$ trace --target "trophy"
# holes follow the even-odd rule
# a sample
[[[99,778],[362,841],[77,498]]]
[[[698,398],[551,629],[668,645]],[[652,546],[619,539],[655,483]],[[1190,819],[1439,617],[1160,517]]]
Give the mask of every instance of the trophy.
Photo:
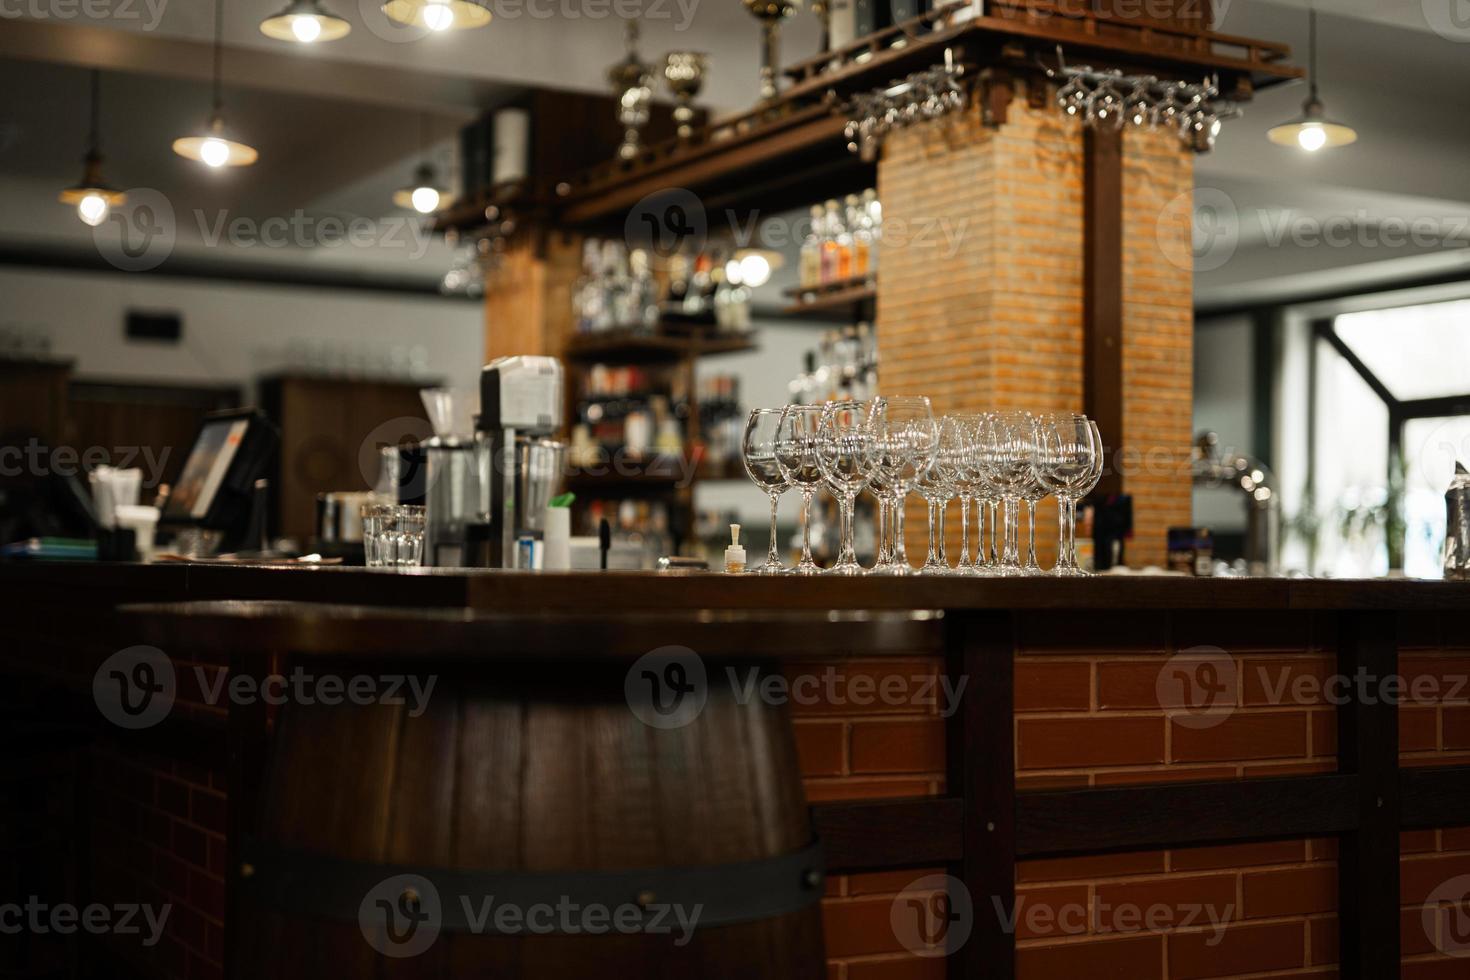
[[[779,60],[779,25],[781,20],[794,14],[799,7],[799,0],[743,0],[744,5],[763,25],[763,48],[760,81],[760,97],[763,102],[774,99],[778,93],[776,76]]]
[[[708,66],[708,55],[698,52],[679,51],[667,53],[663,70],[664,77],[676,100],[673,118],[677,126],[677,135],[680,140],[687,140],[692,136],[694,112],[691,103],[701,89]]]
[[[618,118],[624,129],[624,138],[618,149],[619,159],[632,160],[638,154],[640,130],[649,122],[654,80],[654,68],[640,60],[636,51],[639,33],[636,21],[627,21],[625,33],[626,53],[624,58],[608,70],[607,77],[618,97]]]

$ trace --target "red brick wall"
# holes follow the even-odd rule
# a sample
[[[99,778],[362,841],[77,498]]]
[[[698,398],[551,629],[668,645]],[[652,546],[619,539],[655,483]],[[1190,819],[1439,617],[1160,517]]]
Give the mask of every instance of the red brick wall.
[[[1336,770],[1335,711],[1322,686],[1334,672],[1337,640],[1334,617],[1302,613],[1255,613],[1241,617],[1157,616],[1093,613],[1022,619],[1016,670],[1016,757],[1020,790],[1253,777]],[[1018,871],[1018,973],[1023,980],[1333,977],[1338,956],[1336,842],[1331,839],[1296,839],[1239,845],[1021,862]],[[797,704],[798,749],[808,792],[814,801],[873,796],[931,795],[944,789],[943,721],[934,711],[861,710]],[[1406,619],[1399,667],[1406,685],[1434,683],[1436,692],[1400,707],[1403,764],[1464,764],[1470,753],[1470,625],[1463,617]],[[894,899],[911,882],[944,869],[918,869],[832,878],[824,905],[830,976],[840,978],[943,977],[945,960],[917,958],[897,939],[889,918]],[[1402,834],[1403,979],[1429,980],[1470,977],[1466,959],[1448,955],[1470,947],[1470,934],[1449,918],[1470,908],[1431,907],[1425,929],[1426,901],[1439,888],[1470,872],[1469,827]],[[1199,728],[1159,677],[1178,653],[1209,643],[1236,673],[1219,721]],[[936,661],[896,661],[862,668],[877,677],[941,669]],[[1130,918],[1133,907],[1158,917],[1159,929]],[[1200,917],[1213,912],[1221,928]]]

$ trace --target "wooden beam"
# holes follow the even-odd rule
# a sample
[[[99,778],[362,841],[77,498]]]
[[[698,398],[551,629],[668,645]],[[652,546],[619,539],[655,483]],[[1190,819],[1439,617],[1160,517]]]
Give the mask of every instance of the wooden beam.
[[[963,854],[963,802],[956,798],[921,799],[823,804],[812,807],[813,829],[823,839],[828,870],[835,873],[922,867],[959,861]]]
[[[1121,447],[1116,444],[1124,432],[1123,349],[1123,188],[1122,133],[1088,126],[1084,133],[1084,306],[1083,310],[1084,410],[1107,439],[1114,440],[1096,494],[1124,493],[1123,476],[1112,463]]]

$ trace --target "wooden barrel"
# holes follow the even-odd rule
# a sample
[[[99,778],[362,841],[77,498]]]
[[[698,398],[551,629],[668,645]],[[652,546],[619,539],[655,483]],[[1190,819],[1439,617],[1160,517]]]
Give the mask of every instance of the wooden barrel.
[[[290,653],[288,667],[343,678],[405,673],[436,679],[424,705],[288,703],[280,709],[260,792],[260,815],[250,843],[242,846],[236,975],[247,977],[717,978],[817,980],[825,974],[819,903],[823,882],[797,765],[788,707],[751,694],[779,665],[767,656],[751,657],[759,638],[806,636],[833,626],[824,615],[804,625],[745,617],[739,624],[650,617],[600,622],[498,617],[491,621],[439,613],[402,615],[360,610],[339,624],[320,606],[295,618],[277,608],[222,629],[215,613],[195,625],[243,644]],[[668,905],[666,887],[680,900],[663,914],[664,930],[610,928],[626,910],[609,909],[608,930],[595,935],[559,926],[592,922],[575,909],[552,930],[488,931],[449,925],[459,910],[515,907],[519,896],[595,896],[650,913]],[[636,653],[686,638],[704,672],[702,707],[684,723],[664,725],[629,704]],[[852,635],[867,643],[873,630],[858,626]]]

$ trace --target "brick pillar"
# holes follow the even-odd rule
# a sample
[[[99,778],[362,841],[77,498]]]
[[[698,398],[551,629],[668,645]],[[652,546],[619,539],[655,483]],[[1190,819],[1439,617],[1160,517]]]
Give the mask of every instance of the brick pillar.
[[[994,129],[982,125],[977,107],[946,123],[909,128],[889,136],[877,172],[885,224],[878,288],[883,391],[893,394],[929,394],[938,413],[1018,408],[1046,411],[1083,410],[1083,142],[1079,124],[1050,108],[1031,109],[1018,99],[1010,104],[1007,122]],[[1103,434],[1112,445],[1159,447],[1146,474],[1126,474],[1125,490],[1134,494],[1137,531],[1128,556],[1131,564],[1163,563],[1166,525],[1189,522],[1190,486],[1187,467],[1192,390],[1190,274],[1169,264],[1164,254],[1189,254],[1189,209],[1168,205],[1192,186],[1192,159],[1167,135],[1129,133],[1124,140],[1124,432]],[[1046,503],[1039,522],[1038,549],[1047,565],[1055,552],[1055,504]],[[925,537],[923,507],[911,500],[908,541],[912,557],[922,561]],[[951,542],[957,542],[958,506],[951,505]]]

